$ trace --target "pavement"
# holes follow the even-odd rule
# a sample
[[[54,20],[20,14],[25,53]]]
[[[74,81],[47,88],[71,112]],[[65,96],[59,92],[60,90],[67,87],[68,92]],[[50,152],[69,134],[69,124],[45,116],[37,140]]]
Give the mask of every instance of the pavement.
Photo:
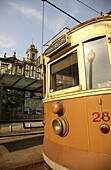
[[[32,170],[36,169],[40,170],[44,169],[44,161],[42,155],[42,147],[44,135],[44,133],[43,129],[37,129],[39,130],[35,130],[31,131],[6,133],[0,133],[0,170],[15,170],[34,169]]]

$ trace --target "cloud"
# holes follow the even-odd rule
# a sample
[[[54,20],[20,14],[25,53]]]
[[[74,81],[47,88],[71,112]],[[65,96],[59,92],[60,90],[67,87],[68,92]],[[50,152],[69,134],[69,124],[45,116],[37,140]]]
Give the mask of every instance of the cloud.
[[[45,24],[48,28],[49,30],[54,32],[55,34],[59,32],[63,27],[65,23],[66,19],[65,17],[59,17],[54,19],[46,18],[45,20]]]
[[[22,14],[29,17],[37,17],[35,18],[42,22],[42,12],[35,9],[26,7],[20,6],[13,2],[9,2],[10,6],[17,10]],[[62,16],[57,17],[54,19],[50,18],[46,16],[45,17],[45,25],[49,30],[55,32],[53,33],[57,33],[57,31],[60,31],[63,26],[65,22],[65,17],[60,17]]]
[[[12,40],[2,36],[0,36],[0,47],[4,48],[8,48],[14,46],[15,45],[15,41],[12,41]]]
[[[17,10],[24,15],[27,16],[31,17],[31,16],[35,17],[34,16],[38,18],[40,21],[42,18],[42,13],[41,12],[36,10],[37,9],[30,8],[26,7],[28,8],[20,6],[19,7],[16,3],[12,2],[9,2],[10,6]]]

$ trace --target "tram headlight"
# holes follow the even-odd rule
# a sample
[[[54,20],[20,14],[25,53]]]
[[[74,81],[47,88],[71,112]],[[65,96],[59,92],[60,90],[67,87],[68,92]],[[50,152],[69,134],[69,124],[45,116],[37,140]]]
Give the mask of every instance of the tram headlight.
[[[66,118],[64,117],[60,117],[58,118],[53,120],[52,125],[53,130],[56,135],[62,136],[66,136],[68,134],[69,128],[68,122]]]
[[[65,110],[65,104],[61,101],[56,101],[58,102],[54,102],[52,105],[52,112],[55,114],[59,114],[57,115],[62,116]]]
[[[62,128],[62,123],[59,119],[55,119],[52,123],[53,130],[55,134],[60,135],[62,131],[63,127]]]

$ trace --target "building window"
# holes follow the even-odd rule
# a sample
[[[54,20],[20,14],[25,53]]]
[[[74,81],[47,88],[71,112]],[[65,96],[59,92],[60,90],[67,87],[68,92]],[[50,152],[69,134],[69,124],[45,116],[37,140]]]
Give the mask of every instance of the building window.
[[[35,72],[33,71],[31,71],[31,77],[34,78],[35,78]]]
[[[31,66],[31,70],[34,71],[35,71],[35,67],[33,66]]]
[[[101,88],[106,87],[110,87],[111,85],[111,71],[110,66],[108,53],[106,39],[105,37],[84,43],[84,49],[85,59],[86,73],[86,77],[87,89]]]
[[[1,66],[1,73],[2,75],[5,71],[5,67],[3,66]]]
[[[8,66],[6,65],[2,65],[1,68],[1,74],[6,73],[8,69]]]
[[[32,53],[32,60],[35,60],[35,53]]]
[[[22,74],[22,66],[20,64],[19,67],[18,73],[21,74]]]
[[[38,72],[40,72],[40,68],[38,66],[37,71]]]
[[[27,59],[29,59],[29,53],[27,56]]]
[[[26,70],[25,73],[25,77],[29,77],[29,71]]]
[[[40,65],[40,55],[37,59],[37,65]]]
[[[41,76],[40,72],[37,72],[37,79],[40,80]]]
[[[69,54],[63,58],[54,63],[50,65],[50,90],[55,91],[68,88],[73,87],[79,85],[79,80],[78,65],[77,54],[77,50],[75,50],[75,51]]]
[[[26,65],[25,68],[27,70],[29,70],[29,65]]]

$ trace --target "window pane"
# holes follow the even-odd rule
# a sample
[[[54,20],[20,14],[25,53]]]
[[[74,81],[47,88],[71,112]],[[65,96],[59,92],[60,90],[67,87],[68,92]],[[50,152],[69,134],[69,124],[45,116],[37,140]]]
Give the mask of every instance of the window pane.
[[[31,71],[31,77],[35,77],[35,72],[33,71]]]
[[[109,62],[109,58],[107,48],[106,40],[105,38],[101,38],[90,42],[84,43],[85,62],[86,68],[86,73],[87,89],[98,88],[108,87],[111,86],[111,70]]]
[[[25,71],[25,76],[28,77],[29,77],[29,71]]]
[[[41,75],[39,71],[37,74],[37,79],[40,79]]]
[[[26,70],[29,70],[29,65],[27,65],[25,66]]]
[[[35,54],[33,52],[32,54],[32,58],[34,61],[35,57]]]
[[[51,78],[50,86],[51,86],[50,90],[53,91],[55,91],[71,87],[78,85],[79,83],[78,66],[77,55],[77,51],[75,51],[71,53],[65,57],[58,61],[52,64],[51,65],[51,73],[50,73],[51,75],[50,80]]]

